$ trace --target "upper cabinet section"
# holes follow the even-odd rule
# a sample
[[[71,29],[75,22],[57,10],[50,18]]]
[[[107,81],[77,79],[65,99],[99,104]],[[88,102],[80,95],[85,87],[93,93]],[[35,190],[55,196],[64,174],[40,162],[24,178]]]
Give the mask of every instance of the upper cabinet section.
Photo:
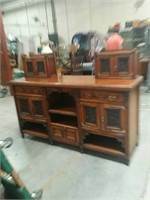
[[[139,54],[139,52],[135,49],[129,49],[131,50],[127,50],[109,51],[102,52],[100,53],[95,55],[95,77],[98,78],[135,78],[140,75]]]
[[[22,57],[23,63],[23,67],[26,77],[34,78],[51,77],[56,76],[57,74],[56,67],[56,63],[54,54],[36,54],[38,55],[33,55],[29,57],[27,56]]]

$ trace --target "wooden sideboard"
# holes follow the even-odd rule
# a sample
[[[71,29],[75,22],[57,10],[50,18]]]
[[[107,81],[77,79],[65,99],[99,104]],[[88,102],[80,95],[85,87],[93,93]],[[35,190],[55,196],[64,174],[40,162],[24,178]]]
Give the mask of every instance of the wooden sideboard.
[[[30,134],[39,137],[47,139],[51,142],[56,141],[73,145],[80,147],[81,150],[87,149],[112,155],[122,158],[129,164],[130,156],[138,143],[139,109],[139,87],[144,77],[140,76],[134,79],[97,79],[93,76],[80,76],[64,76],[60,78],[54,77],[45,79],[23,78],[10,81],[14,96],[22,137],[26,134]]]

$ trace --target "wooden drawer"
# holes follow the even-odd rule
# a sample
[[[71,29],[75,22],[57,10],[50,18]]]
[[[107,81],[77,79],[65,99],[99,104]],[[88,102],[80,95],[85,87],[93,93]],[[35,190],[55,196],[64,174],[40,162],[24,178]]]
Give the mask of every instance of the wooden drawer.
[[[75,95],[75,90],[67,88],[48,88],[46,89],[48,94],[49,94],[53,92],[62,93],[66,93],[74,97]]]
[[[15,94],[28,95],[28,94],[31,95],[40,95],[41,96],[42,94],[42,97],[44,93],[43,88],[39,87],[33,87],[29,86],[31,87],[27,86],[14,86],[13,89]]]
[[[84,90],[86,91],[81,91],[80,96],[83,99],[93,100],[105,102],[115,102],[119,103],[124,102],[124,95],[123,93],[111,92],[101,92],[97,90]]]
[[[60,125],[61,126],[57,125],[52,125],[51,128],[52,126],[52,130],[53,138],[52,139],[57,141],[64,142],[70,144],[78,144],[79,142],[79,137],[77,128],[70,128]]]
[[[101,97],[99,98],[103,101],[112,102],[118,102],[119,103],[124,102],[124,94],[122,93],[101,93]]]

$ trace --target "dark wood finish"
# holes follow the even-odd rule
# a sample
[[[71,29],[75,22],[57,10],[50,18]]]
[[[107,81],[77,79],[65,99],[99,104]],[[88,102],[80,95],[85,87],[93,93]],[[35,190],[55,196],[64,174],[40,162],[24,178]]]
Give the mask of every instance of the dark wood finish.
[[[126,50],[110,51],[100,52],[100,53],[95,55],[95,77],[98,78],[134,78],[140,75],[139,53],[139,52],[135,49],[130,49],[132,50]]]
[[[58,77],[46,79],[42,78],[40,79],[35,78],[27,79],[23,78],[19,80],[10,81],[13,91],[15,99],[19,121],[21,131],[23,136],[25,134],[29,134],[48,139],[51,141],[56,141],[73,145],[78,146],[82,149],[88,149],[124,158],[128,162],[131,155],[138,141],[138,120],[139,98],[139,86],[143,79],[142,75],[134,79],[96,79],[91,76],[80,76],[63,76],[61,80]]]
[[[44,54],[46,55],[40,54],[36,54],[38,55],[33,55],[29,57],[28,56],[24,56],[22,57],[23,63],[23,67],[25,74],[26,77],[35,78],[44,77],[42,78],[48,77],[52,77],[57,75],[56,63],[55,56],[54,54]]]

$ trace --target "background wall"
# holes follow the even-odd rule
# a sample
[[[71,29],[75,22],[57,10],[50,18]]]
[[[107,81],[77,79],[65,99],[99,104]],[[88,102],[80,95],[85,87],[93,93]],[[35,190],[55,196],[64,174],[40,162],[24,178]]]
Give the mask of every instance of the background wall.
[[[56,13],[58,32],[61,42],[65,42],[66,44],[70,44],[73,35],[78,32],[84,32],[92,30],[95,30],[104,34],[106,34],[109,26],[111,26],[118,22],[121,24],[121,28],[123,29],[126,21],[136,20],[137,19],[142,20],[150,18],[150,0],[141,1],[141,5],[138,9],[134,7],[137,0],[54,0]],[[31,0],[36,3],[33,5],[23,4],[23,6],[13,11],[8,11],[4,12],[3,19],[6,35],[11,34],[15,36],[31,36],[38,37],[38,35],[41,35],[43,40],[47,39],[47,35],[54,32],[53,27],[53,20],[52,16],[50,0],[48,1],[46,0],[41,3],[38,1]],[[36,21],[35,17],[40,20]]]

